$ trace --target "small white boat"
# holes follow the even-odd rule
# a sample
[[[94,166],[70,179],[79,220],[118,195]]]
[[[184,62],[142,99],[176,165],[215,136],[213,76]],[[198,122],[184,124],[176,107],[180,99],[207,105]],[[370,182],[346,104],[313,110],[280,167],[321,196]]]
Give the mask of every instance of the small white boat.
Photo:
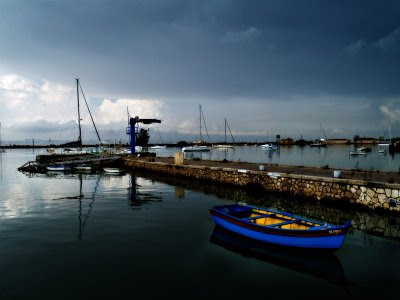
[[[49,171],[63,171],[70,170],[70,167],[68,166],[66,166],[62,164],[50,164],[46,166],[46,169]]]
[[[234,147],[233,145],[225,144],[221,144],[217,145],[213,145],[212,148],[221,149],[233,149]]]
[[[310,143],[310,147],[326,147],[326,144],[321,143],[317,142],[316,142],[311,144]]]
[[[104,171],[108,173],[123,173],[124,171],[124,169],[119,168],[115,168],[109,167],[107,168],[103,168]]]
[[[261,145],[261,147],[266,149],[267,150],[276,150],[277,148],[277,146],[272,144],[273,143],[269,143]]]
[[[368,154],[364,151],[360,151],[356,150],[358,151],[350,151],[349,154],[353,156],[358,155],[366,155]]]
[[[92,167],[91,165],[78,165],[74,167],[75,170],[80,171],[91,171]]]
[[[384,154],[385,153],[386,153],[385,149],[381,148],[382,149],[379,149],[378,153]]]
[[[209,148],[211,147],[205,146],[186,146],[188,147],[183,147],[182,150],[184,152],[197,152],[201,151],[203,152],[212,150]]]
[[[157,145],[149,147],[149,149],[156,150],[160,150],[165,149],[168,147],[164,145]]]

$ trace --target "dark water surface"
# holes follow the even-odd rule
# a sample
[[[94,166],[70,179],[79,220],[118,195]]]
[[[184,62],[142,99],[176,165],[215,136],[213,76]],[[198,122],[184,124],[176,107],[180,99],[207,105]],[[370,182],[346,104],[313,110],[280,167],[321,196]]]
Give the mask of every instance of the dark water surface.
[[[0,155],[0,299],[40,299],[113,298],[122,299],[175,298],[179,296],[187,298],[244,297],[269,297],[278,293],[287,297],[311,296],[320,298],[372,296],[393,297],[399,289],[400,267],[400,221],[398,217],[381,215],[349,208],[341,208],[268,195],[252,195],[243,190],[140,173],[118,175],[49,173],[45,175],[31,175],[18,172],[16,168],[35,156],[31,150],[14,150]],[[354,226],[341,249],[332,255],[319,255],[266,247],[215,228],[207,209],[215,205],[228,204],[234,201],[244,201],[258,205],[283,209],[293,213],[329,221],[353,220]]]

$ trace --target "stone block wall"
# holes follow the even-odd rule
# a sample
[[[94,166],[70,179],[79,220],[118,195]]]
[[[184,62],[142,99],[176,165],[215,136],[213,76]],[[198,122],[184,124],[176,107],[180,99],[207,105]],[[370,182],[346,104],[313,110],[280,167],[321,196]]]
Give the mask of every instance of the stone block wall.
[[[133,159],[125,159],[125,166],[129,168],[139,169],[200,180],[239,186],[257,185],[269,191],[287,193],[320,200],[340,200],[359,204],[372,209],[378,208],[393,211],[400,211],[400,184],[394,184],[380,183],[356,180],[301,175],[239,169],[185,165],[179,165],[156,162],[150,162]]]

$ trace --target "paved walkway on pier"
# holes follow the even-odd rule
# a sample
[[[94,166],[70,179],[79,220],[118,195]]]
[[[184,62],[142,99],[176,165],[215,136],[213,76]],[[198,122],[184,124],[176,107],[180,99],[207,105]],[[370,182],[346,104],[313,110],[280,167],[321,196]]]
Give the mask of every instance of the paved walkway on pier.
[[[334,170],[341,170],[341,178],[348,179],[363,180],[368,181],[388,183],[400,183],[400,173],[396,172],[388,172],[364,170],[336,169],[328,168],[328,169],[313,167],[294,166],[270,164],[263,164],[266,172],[276,172],[301,175],[305,175],[327,177],[333,178]],[[184,165],[191,165],[211,167],[230,168],[252,170],[259,170],[259,163],[235,162],[228,161],[228,162],[205,160],[184,159]],[[138,158],[139,160],[148,161],[152,161],[168,163],[174,163],[174,159],[169,157],[154,157],[150,158]]]

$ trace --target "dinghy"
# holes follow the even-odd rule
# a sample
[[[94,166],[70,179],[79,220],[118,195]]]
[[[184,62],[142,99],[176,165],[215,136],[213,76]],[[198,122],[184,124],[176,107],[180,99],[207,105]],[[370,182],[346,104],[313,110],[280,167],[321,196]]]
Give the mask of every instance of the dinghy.
[[[106,167],[108,168],[103,168],[106,173],[113,173],[115,174],[124,173],[125,170],[120,168]]]
[[[74,166],[74,170],[78,171],[82,171],[89,172],[92,170],[92,166],[87,164],[82,164]]]
[[[260,208],[248,205],[233,204],[233,205],[216,206],[210,209],[211,216],[216,224],[228,230],[249,238],[268,243],[276,244],[282,246],[316,249],[323,249],[336,250],[341,247],[351,224],[350,220],[343,225],[334,225],[311,220],[284,212],[281,212],[270,209]]]
[[[50,164],[46,166],[46,169],[49,171],[65,171],[70,170],[70,167],[62,164]]]

